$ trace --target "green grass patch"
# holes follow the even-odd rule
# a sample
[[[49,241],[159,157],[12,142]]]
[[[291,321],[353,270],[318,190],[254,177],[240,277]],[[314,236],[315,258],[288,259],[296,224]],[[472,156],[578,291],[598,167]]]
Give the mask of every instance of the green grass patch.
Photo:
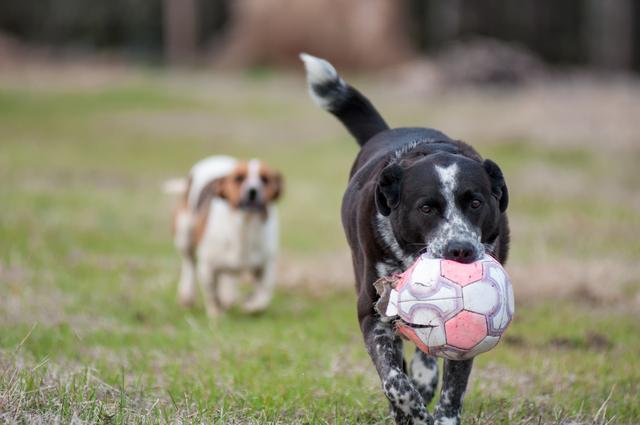
[[[136,300],[123,311],[99,308],[101,300],[85,301],[85,307],[98,312],[95,329],[74,330],[73,322],[17,326],[2,333],[0,344],[8,349],[2,357],[6,363],[17,357],[30,359],[30,368],[22,369],[12,383],[35,397],[43,391],[67,407],[55,409],[66,422],[74,415],[94,415],[104,410],[117,414],[123,403],[137,406],[123,410],[123,422],[138,421],[148,413],[155,421],[182,416],[197,401],[197,419],[222,420],[221,415],[242,423],[241,418],[286,423],[302,421],[376,423],[386,416],[385,404],[360,337],[354,314],[354,295],[344,292],[319,297],[300,291],[279,294],[268,312],[257,318],[233,312],[214,324],[209,323],[200,308],[190,315],[176,308],[159,311],[147,304],[170,305],[173,291],[155,290]],[[495,423],[505,424],[526,420],[548,421],[559,412],[570,418],[580,413],[592,419],[609,396],[608,411],[621,423],[632,423],[640,411],[632,396],[637,396],[640,373],[634,362],[640,346],[638,319],[606,308],[594,316],[592,308],[578,303],[520,307],[508,337],[494,351],[478,357],[466,404],[467,424],[489,415]],[[60,394],[42,388],[44,382],[53,380]],[[46,413],[50,406],[33,406],[33,412]],[[150,406],[160,400],[149,412],[140,406]]]
[[[184,175],[195,160],[214,153],[263,158],[285,174],[285,196],[280,205],[283,253],[310,258],[345,249],[338,208],[357,147],[337,126],[328,128],[308,102],[302,81],[299,96],[274,99],[272,84],[282,84],[270,71],[256,70],[230,81],[234,88],[207,97],[185,82],[180,90],[169,80],[153,77],[91,90],[62,89],[39,91],[17,87],[0,87],[0,422],[15,423],[84,421],[88,423],[391,423],[377,377],[364,348],[355,315],[355,297],[352,288],[323,290],[322,270],[310,286],[278,291],[273,305],[261,316],[247,316],[235,310],[212,324],[199,304],[189,312],[177,307],[175,297],[178,262],[169,236],[172,201],[159,191],[164,179]],[[630,303],[593,304],[544,298],[521,303],[505,340],[492,352],[478,357],[466,403],[465,424],[560,423],[636,423],[638,419],[640,330],[637,311]],[[583,261],[601,258],[630,260],[640,255],[640,217],[633,203],[582,191],[563,196],[514,190],[509,213],[517,227],[512,259],[515,264],[552,257]],[[612,173],[608,168],[615,154],[578,149],[545,148],[527,140],[510,140],[486,147],[484,154],[500,163],[508,177],[525,182],[530,165],[554,172],[560,169],[601,185],[593,190],[608,195],[607,188],[621,188],[622,195],[635,196],[637,178],[632,154]],[[629,300],[639,293],[637,280],[606,283],[620,286]]]

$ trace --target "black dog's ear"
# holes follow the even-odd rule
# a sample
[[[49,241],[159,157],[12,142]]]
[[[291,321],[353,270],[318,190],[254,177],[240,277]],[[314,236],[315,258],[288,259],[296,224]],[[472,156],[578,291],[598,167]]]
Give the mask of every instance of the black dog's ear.
[[[507,209],[509,199],[507,187],[501,170],[496,163],[488,159],[483,161],[483,166],[489,177],[491,182],[491,186],[492,194],[498,199],[500,211],[503,212]]]
[[[403,172],[401,165],[393,164],[384,168],[378,180],[375,192],[375,200],[378,212],[380,212],[383,216],[387,216],[390,214],[392,209],[398,206],[400,199],[400,188]]]

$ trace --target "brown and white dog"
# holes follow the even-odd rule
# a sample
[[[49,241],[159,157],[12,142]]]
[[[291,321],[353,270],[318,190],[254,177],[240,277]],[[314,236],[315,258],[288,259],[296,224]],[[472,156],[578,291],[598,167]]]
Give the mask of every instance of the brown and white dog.
[[[173,227],[175,245],[182,258],[181,274],[178,291],[179,302],[185,306],[193,305],[196,294],[196,274],[204,294],[207,315],[214,317],[234,303],[237,297],[238,278],[247,273],[252,275],[255,286],[253,293],[243,303],[243,310],[253,313],[264,310],[271,301],[275,283],[275,273],[279,226],[275,203],[282,193],[282,176],[257,159],[245,161],[226,156],[213,156],[196,163],[192,168],[187,180],[183,185],[173,180],[164,186],[167,192],[182,192],[175,212]]]

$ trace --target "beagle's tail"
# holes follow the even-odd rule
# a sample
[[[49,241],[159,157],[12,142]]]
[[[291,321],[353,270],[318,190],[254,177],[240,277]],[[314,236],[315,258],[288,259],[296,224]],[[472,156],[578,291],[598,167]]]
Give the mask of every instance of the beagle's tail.
[[[306,69],[309,92],[312,98],[317,105],[336,116],[343,124],[356,140],[360,146],[364,145],[369,139],[378,133],[389,128],[385,121],[369,100],[358,91],[343,81],[335,69],[328,61],[302,52],[299,57],[304,63]]]
[[[175,195],[184,195],[188,188],[188,180],[184,178],[173,178],[163,182],[162,187],[162,191],[165,193]]]

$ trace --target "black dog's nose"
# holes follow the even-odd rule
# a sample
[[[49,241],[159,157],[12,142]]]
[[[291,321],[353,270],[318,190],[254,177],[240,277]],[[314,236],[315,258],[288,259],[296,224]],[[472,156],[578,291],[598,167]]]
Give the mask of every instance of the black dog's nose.
[[[473,245],[469,242],[454,241],[448,243],[445,249],[444,256],[445,259],[451,260],[462,263],[470,263],[474,261],[475,257],[474,252],[475,250]]]
[[[250,202],[254,202],[256,200],[257,196],[257,190],[254,188],[250,188],[248,191],[248,199]]]

